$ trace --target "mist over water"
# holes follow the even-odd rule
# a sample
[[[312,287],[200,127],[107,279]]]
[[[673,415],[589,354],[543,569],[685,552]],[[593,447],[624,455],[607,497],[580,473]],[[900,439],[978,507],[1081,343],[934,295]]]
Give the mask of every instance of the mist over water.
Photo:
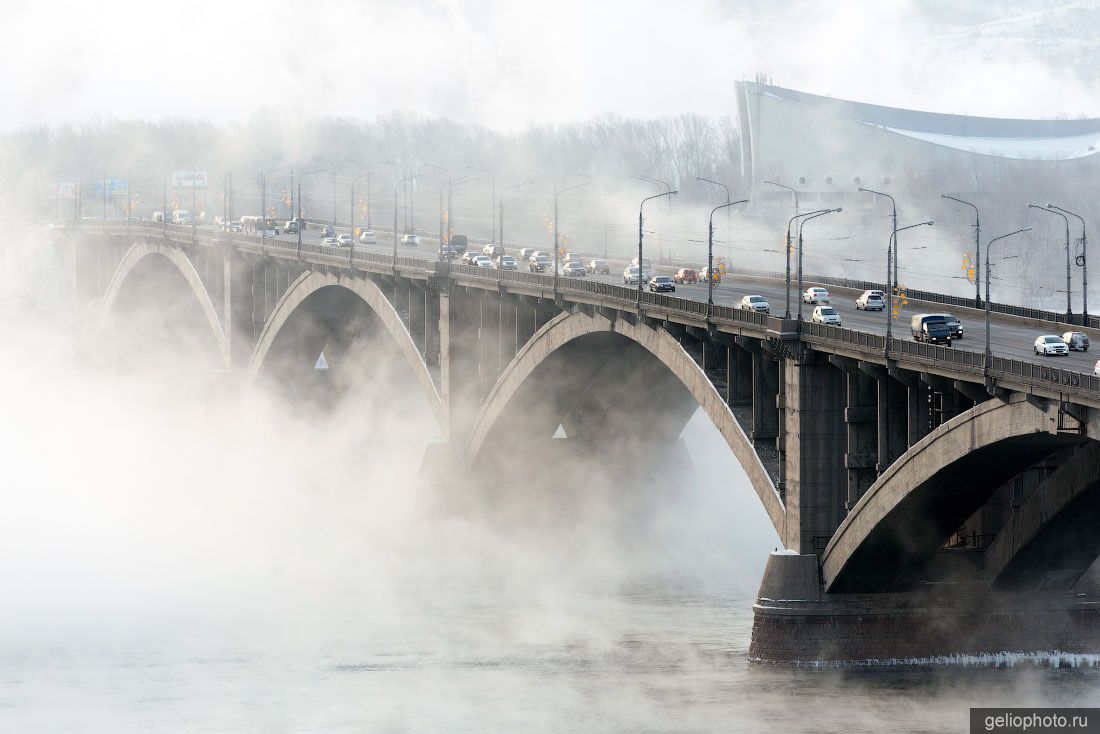
[[[78,320],[54,247],[44,233],[31,229],[0,248],[5,277],[0,375],[4,383],[0,464],[4,470],[0,530],[0,730],[13,732],[868,731],[961,730],[969,705],[1100,705],[1097,671],[799,671],[760,668],[747,664],[752,599],[768,552],[779,542],[747,481],[715,428],[698,412],[683,433],[693,464],[653,487],[610,481],[617,456],[587,473],[537,475],[504,493],[426,486],[415,481],[425,444],[439,432],[403,362],[374,360],[368,347],[349,353],[342,400],[332,408],[311,407],[276,380],[250,391],[235,389],[212,371],[214,345],[204,343],[202,318],[131,305],[106,324],[103,341],[88,339],[90,322]]]

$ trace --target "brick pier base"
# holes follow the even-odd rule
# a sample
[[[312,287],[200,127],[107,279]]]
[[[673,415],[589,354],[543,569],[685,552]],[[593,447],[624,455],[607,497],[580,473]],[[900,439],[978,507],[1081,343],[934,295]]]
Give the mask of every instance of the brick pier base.
[[[957,656],[995,656],[1005,653],[1058,653],[1100,656],[1100,595],[1077,595],[1072,589],[1022,593],[991,592],[973,585],[939,584],[905,593],[828,595],[822,591],[816,556],[771,555],[754,609],[750,659],[758,663],[788,665],[860,665],[873,664],[932,665]]]

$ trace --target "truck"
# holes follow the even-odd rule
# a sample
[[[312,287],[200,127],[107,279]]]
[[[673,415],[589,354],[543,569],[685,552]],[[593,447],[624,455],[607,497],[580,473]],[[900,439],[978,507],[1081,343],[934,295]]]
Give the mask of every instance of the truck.
[[[911,334],[915,341],[951,346],[952,330],[943,314],[933,314],[923,313],[912,316],[911,321]]]
[[[468,239],[466,235],[458,234],[453,234],[449,237],[447,245],[460,255],[464,253],[468,246]]]

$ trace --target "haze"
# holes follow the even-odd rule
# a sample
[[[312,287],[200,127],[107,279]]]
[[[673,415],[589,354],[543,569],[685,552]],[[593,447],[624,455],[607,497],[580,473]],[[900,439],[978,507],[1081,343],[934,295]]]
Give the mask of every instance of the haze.
[[[884,104],[994,116],[1046,117],[1097,114],[1095,44],[1084,29],[1097,10],[1096,2],[981,3],[902,0],[874,3],[845,0],[833,3],[690,0],[670,6],[655,0],[590,2],[512,3],[501,0],[375,0],[365,3],[330,0],[299,4],[197,0],[178,7],[123,0],[106,5],[64,0],[52,3],[20,2],[7,9],[0,64],[15,71],[0,78],[0,130],[83,120],[93,116],[154,119],[188,117],[223,122],[244,119],[263,109],[278,108],[308,117],[371,117],[397,108],[500,129],[584,119],[604,113],[648,117],[683,112],[722,115],[732,112],[732,81],[764,72],[784,86]],[[1008,78],[1027,94],[1000,94],[1000,83]]]

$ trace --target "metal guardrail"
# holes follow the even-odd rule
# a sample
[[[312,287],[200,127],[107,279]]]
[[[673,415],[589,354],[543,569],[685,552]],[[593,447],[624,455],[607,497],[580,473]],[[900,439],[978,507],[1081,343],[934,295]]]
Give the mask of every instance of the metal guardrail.
[[[854,347],[868,355],[883,356],[888,346],[890,354],[935,364],[949,364],[971,375],[984,375],[984,353],[892,338],[861,331],[803,321],[801,333],[806,342]],[[355,262],[418,269],[437,275],[452,274],[498,283],[522,283],[550,290],[554,288],[554,276],[520,271],[502,271],[450,262],[398,256],[395,263],[393,256],[352,249],[344,250],[303,242],[300,251],[336,264]],[[1015,378],[1027,383],[1096,399],[1100,392],[1100,377],[1038,363],[994,356],[990,365],[990,376]],[[189,244],[198,233],[252,249],[261,245],[261,237],[239,233],[226,233],[214,228],[109,219],[88,225],[90,231],[118,235],[140,232],[148,236],[165,236],[174,241]],[[558,293],[597,294],[624,308],[633,308],[638,300],[638,289],[608,283],[571,278],[559,278]],[[641,304],[670,312],[705,317],[708,311],[706,302],[641,291]],[[773,325],[774,317],[729,306],[714,306],[711,310],[712,319],[745,323],[766,328]],[[297,243],[274,239],[263,239],[263,247],[289,252],[299,252]],[[861,287],[865,282],[846,279],[833,279],[839,287]],[[1017,309],[1023,313],[1013,315],[1047,314],[1033,309]],[[768,271],[738,271],[749,275],[764,274]]]

